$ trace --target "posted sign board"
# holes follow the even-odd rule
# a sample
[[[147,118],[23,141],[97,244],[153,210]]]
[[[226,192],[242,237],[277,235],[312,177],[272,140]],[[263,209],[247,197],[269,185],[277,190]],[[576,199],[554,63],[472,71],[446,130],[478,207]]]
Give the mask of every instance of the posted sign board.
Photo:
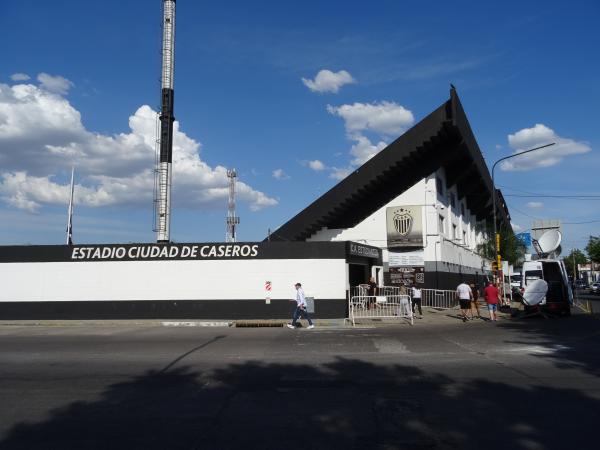
[[[422,211],[422,207],[418,205],[403,205],[405,206],[389,207],[386,210],[386,223],[388,248],[407,247],[423,247],[423,234]]]

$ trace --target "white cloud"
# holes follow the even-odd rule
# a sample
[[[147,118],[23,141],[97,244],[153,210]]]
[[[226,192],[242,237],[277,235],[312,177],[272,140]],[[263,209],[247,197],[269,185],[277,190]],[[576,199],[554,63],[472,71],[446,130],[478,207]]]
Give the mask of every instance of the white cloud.
[[[283,180],[291,178],[285,173],[283,169],[274,169],[272,173],[273,178],[277,179],[278,180]]]
[[[331,173],[330,173],[329,177],[337,180],[341,180],[345,178],[353,172],[355,170],[351,167],[346,167],[342,168],[332,167]]]
[[[513,222],[511,222],[511,225],[514,232],[519,232],[523,230],[523,228],[519,225]]]
[[[554,166],[570,155],[581,154],[591,151],[591,147],[587,143],[566,138],[561,137],[555,133],[552,129],[542,124],[537,124],[533,127],[523,129],[513,134],[508,134],[508,141],[511,148],[517,153],[539,146],[550,143],[555,142],[553,146],[529,153],[503,162],[501,165],[502,170],[509,171],[525,171],[538,168]]]
[[[313,80],[302,78],[302,83],[312,91],[321,93],[328,92],[337,93],[343,85],[357,82],[347,71],[343,70],[336,73],[329,70],[320,70]]]
[[[310,160],[312,161],[308,161],[308,164],[309,168],[315,171],[322,171],[326,168],[324,164],[324,163],[319,160]]]
[[[331,168],[330,178],[342,179],[386,147],[388,143],[383,139],[387,136],[397,137],[403,133],[413,124],[414,120],[412,112],[394,102],[383,101],[378,103],[358,103],[342,105],[338,107],[328,105],[327,109],[330,114],[343,118],[348,139],[354,142],[349,153],[353,157],[347,167],[335,167]],[[378,142],[374,143],[364,133],[368,131],[379,134],[381,138]]]
[[[344,118],[346,131],[350,134],[368,130],[387,135],[400,135],[410,126],[414,123],[414,118],[412,112],[399,105],[394,102],[383,101],[378,103],[372,103],[368,104],[362,103],[347,104],[337,107],[329,105],[326,107],[329,113]]]
[[[532,201],[533,202],[529,202],[525,205],[529,208],[534,209],[538,209],[543,208],[544,204],[542,202],[538,202]]]
[[[365,136],[359,134],[349,137],[355,141],[350,150],[350,154],[355,158],[352,159],[347,167],[331,167],[329,177],[333,179],[340,180],[346,177],[359,167],[385,148],[387,145],[384,141],[380,141],[376,144],[374,144]]]
[[[358,166],[362,165],[387,146],[387,144],[383,141],[378,142],[377,144],[373,144],[366,136],[358,135],[353,137],[355,144],[351,148],[350,152],[354,159],[350,162],[354,166]]]
[[[10,76],[11,80],[16,81],[26,81],[30,79],[30,76],[24,73],[15,73]]]
[[[146,105],[140,107],[129,119],[129,132],[109,136],[88,131],[81,122],[80,114],[61,94],[28,84],[9,86],[0,83],[0,199],[17,208],[34,211],[45,205],[64,205],[68,200],[68,181],[65,174],[73,164],[76,168],[75,200],[77,204],[92,207],[112,205],[146,206],[152,202],[154,184],[155,132],[157,113]],[[210,167],[199,158],[201,144],[180,131],[179,123],[175,121],[173,155],[173,207],[205,208],[225,208],[228,194],[228,182],[225,166]],[[243,182],[237,182],[238,201],[247,203],[252,211],[278,204],[276,200],[252,188]]]
[[[37,79],[40,83],[40,87],[48,91],[59,94],[63,95],[67,94],[70,88],[75,85],[69,80],[59,75],[53,76],[45,73],[41,73],[37,75]]]

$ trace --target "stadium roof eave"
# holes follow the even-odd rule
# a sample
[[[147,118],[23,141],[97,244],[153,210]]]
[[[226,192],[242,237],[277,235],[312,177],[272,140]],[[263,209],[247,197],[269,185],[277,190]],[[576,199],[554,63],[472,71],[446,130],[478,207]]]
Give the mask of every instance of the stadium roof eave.
[[[492,220],[492,182],[490,174],[474,136],[455,89],[451,88],[450,99],[443,104],[287,222],[269,235],[271,240],[303,241],[324,227],[331,229],[349,228],[357,224],[419,181],[441,167],[445,168],[447,186],[457,185],[459,198],[466,198],[468,207],[478,220]],[[511,223],[503,198],[497,202],[499,223]]]

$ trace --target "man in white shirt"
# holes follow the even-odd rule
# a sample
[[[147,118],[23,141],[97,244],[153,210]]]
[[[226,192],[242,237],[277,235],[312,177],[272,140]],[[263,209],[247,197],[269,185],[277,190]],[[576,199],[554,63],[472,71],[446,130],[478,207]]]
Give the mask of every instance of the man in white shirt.
[[[419,311],[419,318],[423,317],[421,302],[421,289],[419,288],[415,285],[413,285],[411,290],[412,300],[412,306],[413,316],[415,313],[415,306],[417,306]]]
[[[293,319],[291,324],[287,324],[287,328],[295,329],[297,320],[302,316],[306,318],[309,324],[308,329],[313,329],[314,326],[310,317],[306,309],[306,302],[304,292],[301,286],[301,283],[295,283],[296,295],[296,307],[293,314]]]
[[[471,289],[468,284],[463,282],[459,284],[456,290],[456,298],[459,300],[463,323],[468,320],[467,315],[467,311],[469,311],[471,307],[471,302],[473,298],[473,294]]]

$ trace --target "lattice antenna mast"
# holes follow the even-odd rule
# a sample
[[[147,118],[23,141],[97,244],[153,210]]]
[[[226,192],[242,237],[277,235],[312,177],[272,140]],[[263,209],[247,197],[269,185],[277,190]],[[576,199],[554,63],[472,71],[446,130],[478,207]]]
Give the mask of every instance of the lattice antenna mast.
[[[226,220],[226,242],[236,242],[236,228],[240,221],[239,217],[236,216],[235,207],[235,186],[237,174],[235,169],[227,169],[227,176],[229,180],[228,212]]]
[[[158,146],[159,150],[157,165],[155,172],[155,230],[157,234],[157,242],[170,242],[171,198],[172,151],[174,113],[174,93],[173,84],[174,62],[175,14],[175,0],[163,0],[163,24],[162,69],[161,94],[160,135]]]

